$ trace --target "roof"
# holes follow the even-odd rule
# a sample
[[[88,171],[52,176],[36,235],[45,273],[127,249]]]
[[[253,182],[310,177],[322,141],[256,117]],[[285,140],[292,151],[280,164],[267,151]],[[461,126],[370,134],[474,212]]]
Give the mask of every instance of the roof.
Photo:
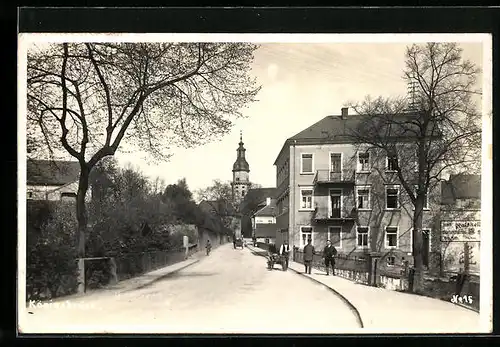
[[[200,209],[205,212],[210,212],[215,214],[219,216],[230,216],[235,215],[237,211],[235,209],[230,203],[223,200],[204,200],[199,203],[199,205]]]
[[[276,224],[257,224],[256,226],[255,233],[255,237],[266,238],[276,238],[277,228]]]
[[[274,199],[271,199],[271,201],[269,205],[266,205],[266,202],[263,203],[264,206],[261,209],[254,213],[254,216],[275,216],[276,202]]]
[[[263,201],[268,197],[275,197],[276,192],[276,188],[253,188],[248,190],[244,198],[241,203],[240,207],[241,213],[249,215],[259,209],[259,207]]]
[[[411,126],[416,127],[414,123],[408,122],[417,115],[410,113],[392,116],[380,115],[348,115],[344,117],[340,115],[333,115],[325,117],[312,125],[286,140],[281,150],[274,163],[275,166],[278,160],[285,149],[294,144],[318,144],[329,143],[333,144],[340,143],[355,143],[355,138],[352,130],[356,129],[358,133],[371,134],[375,128],[380,135],[387,139],[387,124],[393,125],[391,132],[391,137],[396,138],[412,138],[408,135],[412,132]]]
[[[458,175],[450,175],[449,180],[441,182],[441,202],[444,204],[453,204],[456,199],[481,199],[481,175],[460,174]]]
[[[62,161],[40,160],[27,160],[27,185],[63,185],[78,181],[80,173],[80,166],[78,162],[74,161]]]

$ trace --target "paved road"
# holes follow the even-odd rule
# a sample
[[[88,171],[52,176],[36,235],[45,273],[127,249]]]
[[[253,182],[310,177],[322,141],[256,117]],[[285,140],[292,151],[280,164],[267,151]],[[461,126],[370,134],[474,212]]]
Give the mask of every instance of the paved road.
[[[252,254],[248,249],[234,250],[232,244],[222,246],[196,264],[143,288],[120,293],[110,290],[88,297],[74,299],[70,308],[42,308],[30,309],[33,314],[27,314],[27,327],[42,332],[111,332],[212,333],[324,333],[359,332],[359,326],[355,315],[341,299],[324,287],[290,271],[284,272],[279,270],[267,271],[265,259]],[[77,304],[88,305],[82,307]]]

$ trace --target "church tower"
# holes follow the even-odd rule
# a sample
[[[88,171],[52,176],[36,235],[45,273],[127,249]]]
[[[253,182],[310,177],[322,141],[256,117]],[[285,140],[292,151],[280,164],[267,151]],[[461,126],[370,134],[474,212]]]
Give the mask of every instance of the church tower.
[[[250,184],[249,179],[249,165],[245,158],[245,154],[246,150],[243,145],[242,137],[242,133],[240,130],[240,139],[239,146],[237,150],[237,158],[233,166],[233,170],[232,193],[234,202],[239,205],[242,200],[247,192]]]

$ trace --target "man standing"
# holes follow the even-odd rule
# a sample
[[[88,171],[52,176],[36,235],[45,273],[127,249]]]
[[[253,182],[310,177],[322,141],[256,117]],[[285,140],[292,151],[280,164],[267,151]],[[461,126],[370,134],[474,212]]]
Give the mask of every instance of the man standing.
[[[307,244],[304,248],[304,256],[303,256],[305,268],[305,273],[310,274],[311,274],[311,269],[313,258],[314,252],[315,254],[314,245],[313,247],[311,243],[312,241],[313,240],[309,239]]]
[[[335,275],[335,261],[334,257],[337,253],[337,252],[336,248],[332,245],[330,240],[327,240],[327,244],[323,251],[323,257],[325,261],[326,271],[326,275],[329,275],[329,268],[331,264],[332,270],[332,275],[336,276]]]
[[[283,257],[284,263],[284,271],[287,271],[288,266],[289,262],[289,253],[290,249],[289,248],[288,242],[286,239],[282,245],[281,245],[279,254]]]

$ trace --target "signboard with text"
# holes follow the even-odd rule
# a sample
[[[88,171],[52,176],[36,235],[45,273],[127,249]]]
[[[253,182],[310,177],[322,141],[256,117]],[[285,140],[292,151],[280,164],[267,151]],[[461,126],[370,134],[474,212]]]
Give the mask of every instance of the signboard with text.
[[[450,242],[454,241],[459,242],[480,242],[480,220],[460,221],[453,221],[449,220],[447,221],[441,221],[441,241]]]

